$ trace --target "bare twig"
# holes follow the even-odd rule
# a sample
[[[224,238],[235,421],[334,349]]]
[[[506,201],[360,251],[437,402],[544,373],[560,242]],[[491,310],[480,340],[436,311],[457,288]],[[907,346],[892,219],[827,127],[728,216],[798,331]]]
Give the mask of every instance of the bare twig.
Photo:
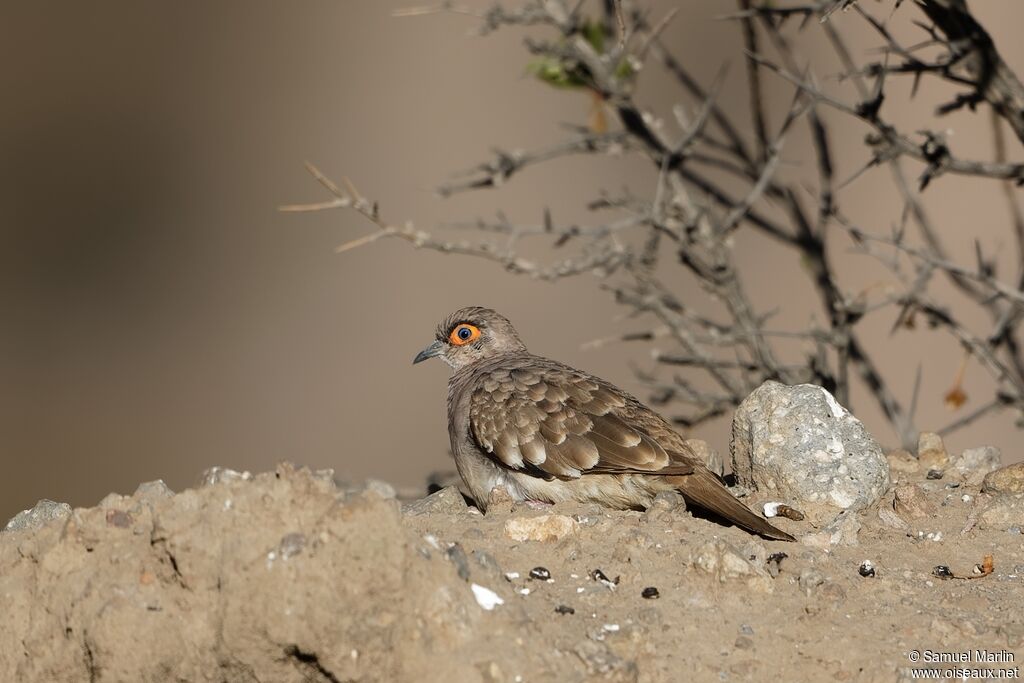
[[[410,224],[394,225],[346,178],[339,186],[310,164],[307,169],[330,196],[326,201],[280,207],[284,211],[352,210],[377,228],[338,246],[339,253],[397,237],[417,248],[486,259],[514,273],[550,280],[591,272],[632,318],[649,317],[641,329],[588,342],[590,348],[623,341],[656,344],[654,370],[636,371],[657,403],[685,406],[675,422],[691,427],[726,413],[764,379],[820,383],[847,405],[857,381],[884,412],[903,445],[916,442],[922,367],[910,388],[896,387],[873,359],[880,348],[860,324],[864,319],[891,313],[893,334],[904,334],[920,318],[958,343],[966,355],[948,404],[956,410],[967,399],[961,389],[964,372],[985,372],[994,395],[941,428],[947,434],[1002,409],[1024,410],[1024,361],[1017,335],[1024,313],[1024,221],[1015,186],[1024,184],[1024,162],[1007,150],[1003,125],[1024,142],[1024,88],[963,0],[915,0],[928,21],[921,43],[908,45],[856,0],[811,0],[779,6],[757,0],[738,0],[738,10],[723,18],[738,22],[746,65],[747,101],[742,112],[728,111],[718,100],[725,70],[706,88],[662,41],[663,32],[677,14],[675,7],[652,26],[645,12],[619,0],[604,0],[601,20],[587,19],[585,3],[562,0],[522,0],[519,6],[442,3],[395,12],[399,16],[447,13],[473,17],[482,36],[508,26],[554,28],[557,40],[527,38],[527,50],[553,67],[561,85],[585,90],[617,117],[619,126],[605,132],[577,126],[564,141],[537,150],[496,150],[492,158],[439,187],[440,196],[500,186],[535,167],[569,155],[642,156],[657,178],[642,191],[632,188],[617,196],[604,192],[588,206],[609,219],[589,225],[559,225],[547,209],[538,225],[515,224],[502,215],[447,226],[481,235],[481,241],[448,240]],[[949,174],[999,181],[1005,195],[1018,270],[1011,282],[1000,277],[979,244],[973,264],[951,256],[942,244],[938,222],[929,216],[921,196],[936,179]],[[969,158],[951,147],[940,127],[924,124],[909,132],[900,131],[884,114],[889,79],[932,79],[954,86],[961,94],[936,108],[937,115],[982,104],[991,109],[996,142],[994,158]],[[735,242],[752,230],[772,238],[802,263],[818,305],[805,328],[786,330],[767,327],[775,311],[759,312],[747,292],[750,286],[734,252]],[[848,184],[883,165],[888,166],[904,208],[887,229],[871,231],[855,224],[840,208]],[[795,23],[824,34],[842,66],[838,92],[826,92],[784,28]],[[652,68],[663,68],[680,92],[672,112],[680,127],[673,135],[635,97],[634,82]],[[834,264],[837,239],[854,244],[854,252],[876,259],[890,273],[883,286],[857,287],[844,282]],[[848,133],[837,121],[867,126],[867,163],[844,181],[838,180],[832,137]],[[810,135],[817,178],[794,177],[782,155],[784,135],[805,122]],[[862,21],[883,41],[882,58],[860,65],[844,34],[849,21]],[[992,322],[983,330],[936,297],[932,283],[943,278]],[[698,314],[671,282],[682,267],[717,305],[717,315]],[[557,257],[546,263],[524,257],[518,249],[525,240],[545,241]],[[766,94],[771,86],[793,89],[790,111],[774,111]],[[796,363],[778,347],[783,341],[804,354]],[[916,181],[905,174],[908,167],[922,169]],[[910,396],[905,411],[896,396]],[[854,9],[840,21],[835,11]]]

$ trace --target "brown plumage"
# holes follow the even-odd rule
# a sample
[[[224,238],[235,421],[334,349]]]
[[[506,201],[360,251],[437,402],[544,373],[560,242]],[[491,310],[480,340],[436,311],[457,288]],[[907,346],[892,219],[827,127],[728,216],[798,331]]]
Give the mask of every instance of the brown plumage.
[[[753,532],[772,539],[795,540],[746,507],[730,493],[716,475],[709,471],[669,423],[634,397],[603,380],[550,359],[529,354],[509,320],[490,309],[475,307],[458,310],[439,324],[435,341],[416,357],[415,363],[437,355],[454,368],[448,387],[449,436],[458,471],[478,505],[485,511],[491,489],[503,485],[515,499],[554,502],[566,500],[590,501],[614,508],[646,507],[659,491],[678,490],[687,500]]]

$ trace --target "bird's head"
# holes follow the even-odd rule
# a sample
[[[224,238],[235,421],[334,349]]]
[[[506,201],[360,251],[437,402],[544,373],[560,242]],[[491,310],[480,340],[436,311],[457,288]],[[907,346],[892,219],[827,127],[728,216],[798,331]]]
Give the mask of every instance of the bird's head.
[[[415,357],[413,364],[438,356],[455,370],[504,353],[524,351],[525,347],[508,319],[491,309],[479,307],[467,307],[454,312],[440,322],[436,330],[436,339]]]

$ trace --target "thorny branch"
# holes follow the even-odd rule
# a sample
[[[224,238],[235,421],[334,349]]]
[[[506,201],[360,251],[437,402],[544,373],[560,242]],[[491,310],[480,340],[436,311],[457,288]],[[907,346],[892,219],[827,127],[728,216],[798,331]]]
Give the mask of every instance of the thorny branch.
[[[589,92],[621,124],[614,129],[576,128],[564,142],[532,151],[497,151],[494,157],[438,189],[441,196],[498,186],[531,168],[568,155],[643,155],[658,178],[645,195],[601,193],[588,208],[616,218],[586,226],[556,224],[548,210],[537,225],[513,224],[503,216],[461,225],[481,234],[480,240],[448,241],[411,224],[394,225],[346,179],[341,188],[310,165],[308,170],[332,197],[326,202],[281,207],[289,212],[345,208],[363,215],[378,230],[337,247],[343,252],[386,237],[405,240],[417,248],[478,257],[498,263],[508,271],[550,281],[590,272],[634,317],[645,313],[658,322],[647,329],[592,343],[654,341],[674,348],[654,351],[655,370],[638,372],[658,403],[681,406],[675,421],[689,427],[725,413],[764,380],[820,383],[848,404],[854,376],[883,410],[904,446],[917,440],[914,418],[919,380],[909,394],[898,390],[878,366],[860,323],[889,311],[894,335],[912,327],[919,318],[950,335],[965,350],[964,364],[944,400],[955,411],[967,400],[961,385],[966,368],[979,367],[990,376],[994,396],[952,420],[941,433],[956,430],[994,411],[1011,409],[1024,414],[1024,366],[1019,337],[1024,307],[1024,220],[1013,188],[1024,184],[1020,146],[1008,151],[1002,124],[1024,143],[1024,88],[963,0],[884,0],[884,20],[853,0],[818,0],[788,3],[737,0],[736,10],[722,19],[738,22],[745,58],[748,111],[727,111],[717,100],[726,73],[706,88],[666,46],[660,36],[677,11],[652,22],[647,9],[627,0],[602,0],[597,17],[587,16],[583,0],[524,0],[520,6],[445,3],[399,11],[400,17],[441,12],[475,16],[481,36],[509,26],[554,28],[556,39],[525,41],[542,81]],[[950,256],[920,198],[936,178],[948,174],[985,178],[1003,185],[1019,269],[1010,283],[998,278],[993,260],[978,245],[974,263],[960,263]],[[757,312],[735,255],[735,241],[748,231],[760,232],[787,247],[804,264],[824,317],[801,330],[770,329],[773,312]],[[909,76],[915,83],[928,77],[950,83],[959,93],[953,101],[936,105],[936,115],[983,106],[991,111],[997,147],[992,159],[963,157],[938,130],[902,131],[884,115],[889,80]],[[887,165],[905,209],[891,232],[876,233],[859,226],[841,210],[842,190],[860,174]],[[835,271],[836,240],[881,263],[894,279],[882,295],[848,290]],[[838,82],[850,90],[845,95],[828,93],[794,47],[793,28],[824,32],[843,70]],[[837,117],[867,126],[868,163],[852,178],[837,183],[830,121]],[[679,131],[674,134],[636,100],[634,85],[646,69],[663,68],[681,90],[672,114]],[[786,134],[805,125],[814,149],[818,183],[789,177],[780,161]],[[989,330],[967,324],[931,291],[937,275],[945,279],[993,321]],[[698,315],[667,282],[666,275],[679,267],[690,273],[719,308],[718,316]],[[861,20],[879,37],[881,60],[858,64],[839,24]],[[552,253],[567,255],[546,264],[519,256],[518,243],[528,238],[549,240]],[[772,111],[765,92],[779,84],[792,88],[792,103],[786,112]],[[899,21],[919,26],[924,42],[902,45],[889,23]],[[779,345],[782,341],[803,346],[803,362],[781,361]],[[922,168],[914,186],[906,179],[906,165]],[[896,398],[907,394],[909,410]]]

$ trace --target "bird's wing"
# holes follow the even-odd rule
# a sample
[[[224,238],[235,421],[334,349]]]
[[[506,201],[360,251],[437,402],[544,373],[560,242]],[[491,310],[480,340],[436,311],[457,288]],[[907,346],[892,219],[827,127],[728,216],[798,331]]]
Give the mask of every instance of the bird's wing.
[[[642,428],[623,420],[623,411],[630,399],[612,387],[571,368],[554,364],[525,363],[517,367],[500,367],[487,370],[478,377],[470,402],[470,432],[479,447],[505,466],[547,477],[576,478],[586,473],[638,473],[668,475],[691,474],[694,468],[691,454],[667,449]]]

